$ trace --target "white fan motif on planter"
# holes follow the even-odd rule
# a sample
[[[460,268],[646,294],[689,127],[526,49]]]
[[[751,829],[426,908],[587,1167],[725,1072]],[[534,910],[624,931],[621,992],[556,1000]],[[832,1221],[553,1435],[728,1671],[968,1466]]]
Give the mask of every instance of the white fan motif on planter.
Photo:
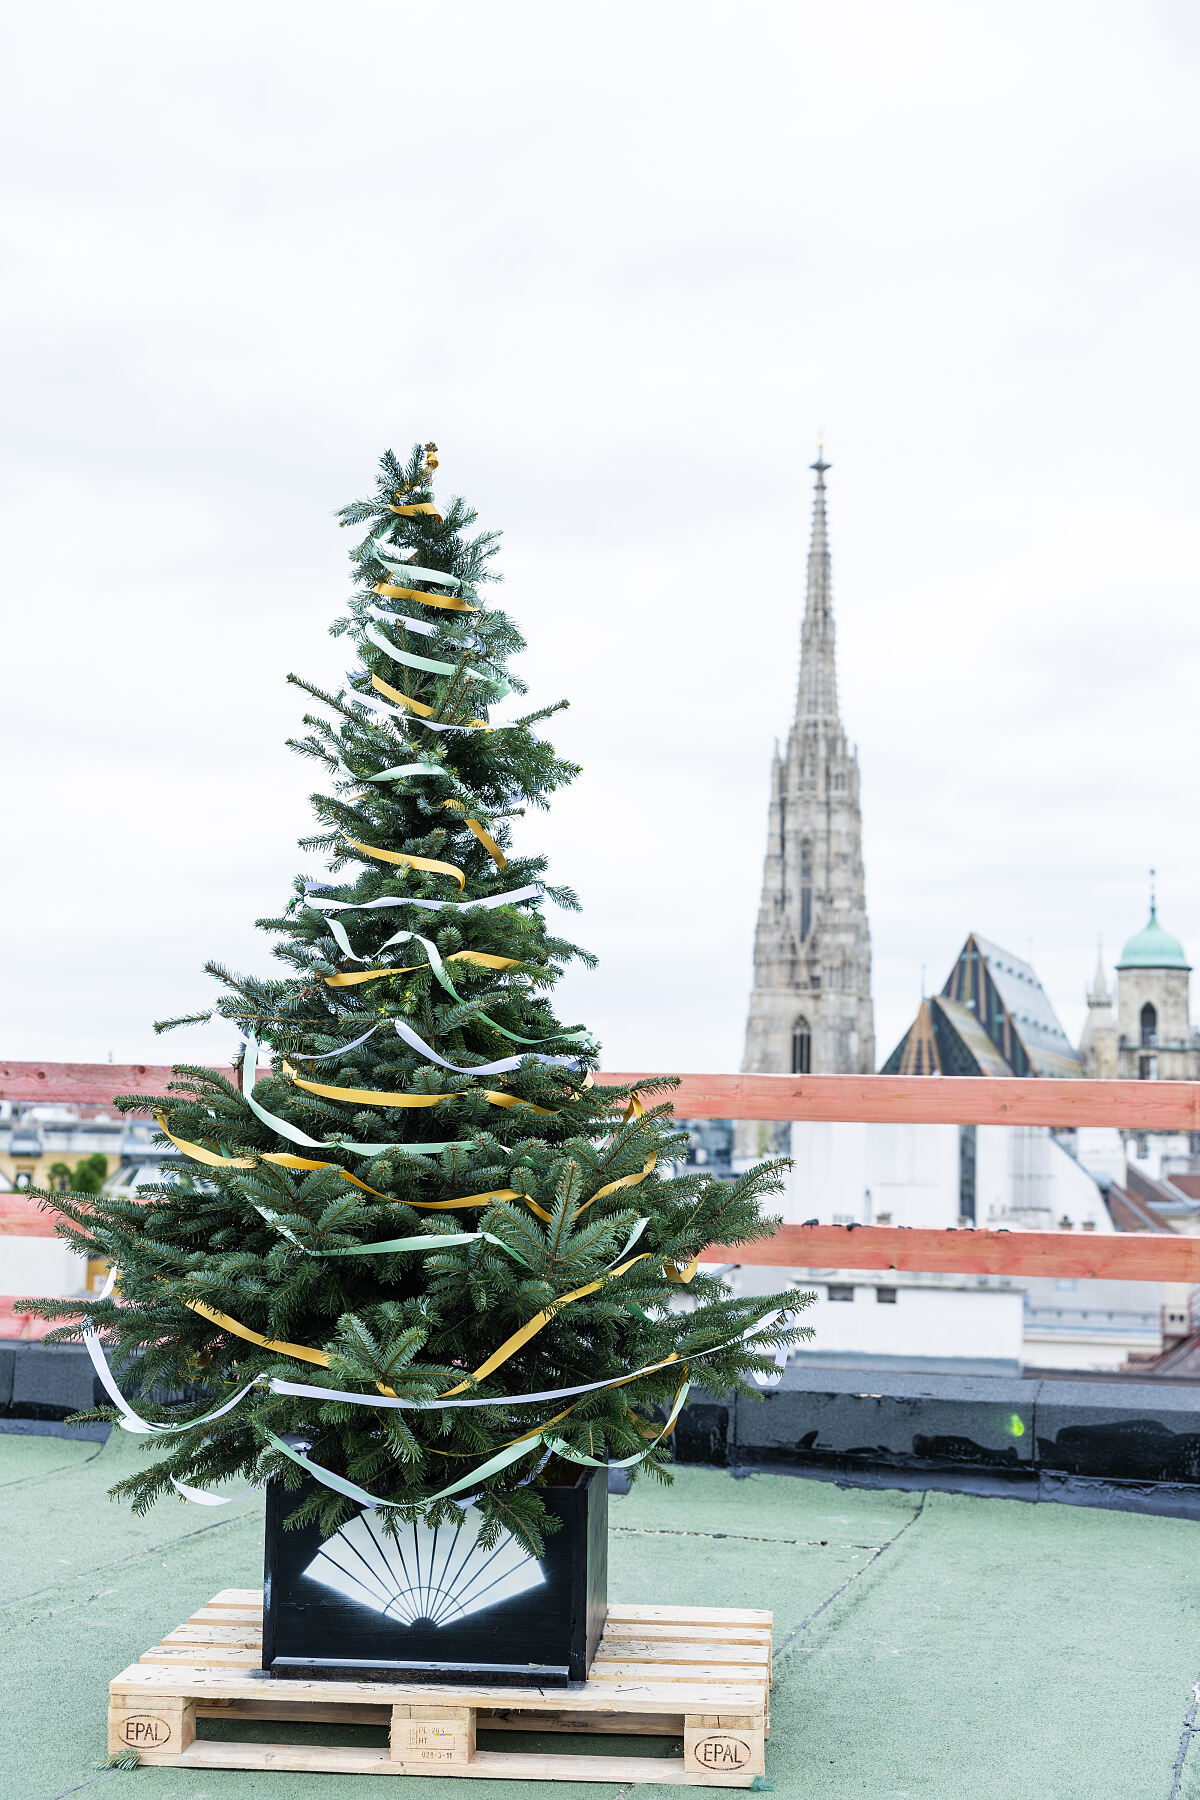
[[[541,1564],[505,1530],[491,1550],[480,1550],[477,1540],[484,1520],[476,1508],[467,1507],[458,1525],[433,1528],[418,1523],[406,1527],[394,1539],[382,1533],[370,1512],[361,1513],[326,1542],[303,1575],[357,1603],[407,1626],[422,1620],[440,1626],[495,1605],[545,1582]]]

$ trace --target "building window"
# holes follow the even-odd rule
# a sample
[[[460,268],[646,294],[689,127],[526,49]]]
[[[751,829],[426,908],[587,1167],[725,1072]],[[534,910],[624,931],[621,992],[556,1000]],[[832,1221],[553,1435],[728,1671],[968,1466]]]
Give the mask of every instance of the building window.
[[[800,912],[799,931],[801,942],[806,941],[810,934],[812,926],[812,849],[810,840],[804,839],[800,847]]]
[[[897,1304],[897,1289],[893,1287],[877,1287],[876,1292],[876,1301],[880,1304]]]
[[[802,1016],[795,1021],[792,1034],[792,1074],[807,1074],[811,1072],[811,1030],[807,1020]]]
[[[1155,1048],[1157,1044],[1157,1016],[1155,1007],[1148,1002],[1141,1008],[1140,1019],[1140,1043],[1143,1048]]]
[[[972,1124],[959,1127],[959,1224],[975,1225],[976,1220],[977,1128]]]
[[[1139,1059],[1139,1079],[1148,1080],[1158,1080],[1157,1055],[1141,1055]]]
[[[828,1301],[833,1302],[854,1302],[854,1287],[850,1285],[831,1284],[828,1288]]]

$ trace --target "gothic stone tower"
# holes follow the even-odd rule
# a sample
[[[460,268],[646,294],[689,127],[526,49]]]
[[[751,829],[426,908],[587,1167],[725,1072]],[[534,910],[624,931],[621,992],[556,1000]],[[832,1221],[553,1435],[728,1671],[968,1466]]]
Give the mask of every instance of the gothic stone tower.
[[[754,949],[754,982],[747,1023],[743,1071],[759,1073],[870,1073],[875,1060],[869,932],[865,901],[858,763],[855,751],[848,745],[838,712],[830,553],[828,549],[824,476],[830,466],[818,454],[816,484],[796,712],[783,757],[776,748],[772,769],[764,876]]]

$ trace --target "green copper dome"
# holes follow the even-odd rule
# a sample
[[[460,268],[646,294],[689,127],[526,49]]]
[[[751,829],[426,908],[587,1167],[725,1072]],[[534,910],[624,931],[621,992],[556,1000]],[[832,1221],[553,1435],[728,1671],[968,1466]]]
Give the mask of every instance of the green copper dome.
[[[1183,947],[1175,937],[1165,931],[1157,921],[1156,906],[1152,901],[1149,921],[1145,927],[1126,942],[1117,965],[1118,969],[1152,968],[1157,969],[1190,969]]]

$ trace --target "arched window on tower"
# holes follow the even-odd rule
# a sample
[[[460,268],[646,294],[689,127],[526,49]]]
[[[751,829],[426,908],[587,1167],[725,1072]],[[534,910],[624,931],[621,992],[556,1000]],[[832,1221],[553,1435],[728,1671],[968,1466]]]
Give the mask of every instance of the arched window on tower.
[[[1153,1003],[1148,1002],[1143,1005],[1140,1015],[1140,1043],[1142,1048],[1155,1048],[1157,1044],[1157,1014]]]
[[[811,1030],[807,1020],[801,1015],[794,1023],[792,1034],[792,1073],[797,1074],[807,1074],[811,1072]]]
[[[807,940],[812,927],[812,848],[810,839],[803,839],[800,846],[800,942]]]

